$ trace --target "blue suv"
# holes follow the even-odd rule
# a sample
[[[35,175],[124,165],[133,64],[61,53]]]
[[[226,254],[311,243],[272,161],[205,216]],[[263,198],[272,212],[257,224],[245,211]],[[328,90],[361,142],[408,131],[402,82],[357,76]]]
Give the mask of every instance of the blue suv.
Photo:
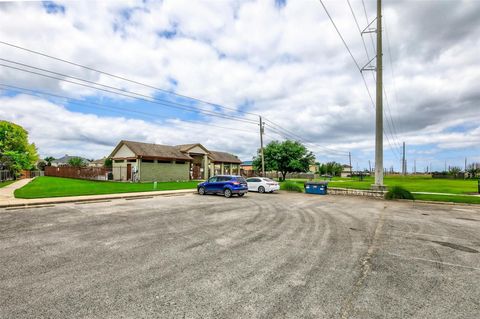
[[[210,178],[206,181],[198,184],[197,190],[200,195],[204,195],[209,193],[216,194],[222,194],[228,198],[237,193],[240,198],[248,192],[248,188],[246,180],[240,176],[222,175],[220,176],[214,176]]]

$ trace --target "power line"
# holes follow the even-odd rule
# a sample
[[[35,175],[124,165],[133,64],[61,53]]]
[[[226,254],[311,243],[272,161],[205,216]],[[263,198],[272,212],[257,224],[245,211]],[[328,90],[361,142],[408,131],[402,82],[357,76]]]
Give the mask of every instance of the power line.
[[[133,114],[137,114],[142,115],[154,119],[158,118],[160,116],[157,114],[151,113],[135,110],[131,110],[123,108],[116,106],[107,105],[94,102],[87,102],[69,97],[56,94],[49,93],[37,90],[28,89],[2,83],[0,83],[0,86],[20,93],[38,97],[39,96],[48,96],[61,99],[67,100],[70,104],[79,105],[85,107],[94,109],[98,109],[98,107],[121,114],[124,112],[128,112]],[[245,132],[249,133],[256,134],[251,131],[243,129],[228,127],[220,126],[213,124],[182,119],[179,121],[199,125],[201,125]]]
[[[375,104],[372,97],[365,78],[359,65],[339,30],[330,14],[327,9],[322,0],[319,0],[322,6],[331,22],[340,38],[360,73],[364,83],[366,89],[371,101],[373,107],[375,110]],[[391,148],[392,149],[397,149],[392,146],[390,142],[387,133],[386,135],[384,130],[383,132],[386,137],[387,137],[387,141]],[[398,155],[392,151],[392,152],[398,159]]]
[[[391,137],[393,142],[397,148],[401,148],[399,143],[397,134],[393,119],[391,115],[391,112],[385,86],[383,84],[383,89],[385,96],[387,109],[388,113],[384,110],[384,114],[387,120],[387,127],[390,132]],[[350,0],[347,0],[347,2],[353,17],[363,44],[368,61],[371,61],[366,44],[362,35],[362,31],[360,27],[354,11],[351,5]],[[371,77],[376,80],[374,72]],[[384,132],[388,142],[388,137],[385,131]],[[372,104],[374,107],[373,99]],[[367,22],[368,24],[368,17]],[[366,10],[365,13],[366,15]],[[370,93],[369,94],[371,97]]]
[[[154,98],[138,93],[128,91],[117,88],[111,87],[115,91],[108,89],[101,88],[90,85],[84,83],[80,83],[63,78],[61,78],[16,67],[10,65],[0,64],[1,66],[37,75],[73,84],[102,91],[113,94],[124,96],[130,98],[139,100],[150,103],[192,112],[199,112],[206,115],[219,117],[221,118],[234,120],[242,122],[257,124],[252,120],[244,119],[224,114],[206,110],[201,110],[189,107],[189,106],[174,102]],[[102,84],[87,80],[81,79],[81,81],[104,87],[110,87]],[[55,72],[31,66],[26,66],[28,67],[41,70],[53,74],[60,74]],[[67,75],[61,74],[59,75],[69,78],[79,79]],[[6,59],[0,59],[1,61]],[[135,94],[133,96],[129,94]],[[17,62],[12,62],[17,64]]]
[[[361,68],[356,60],[353,55],[345,40],[344,39],[336,25],[328,11],[322,0],[319,0],[325,11],[335,29],[337,33],[341,39],[344,45],[359,71],[361,70]]]
[[[161,91],[165,93],[192,100],[218,108],[234,111],[241,113],[250,115],[259,116],[259,114],[249,112],[240,110],[235,108],[225,106],[200,99],[177,93],[173,92],[157,87],[134,80],[121,76],[117,75],[101,70],[86,66],[81,64],[57,57],[44,53],[34,50],[26,48],[21,46],[0,40],[0,44],[8,46],[21,50],[35,54],[62,62],[102,74],[125,81],[146,87],[156,90]]]
[[[284,132],[266,123],[266,126],[274,133],[283,138],[290,139],[301,142],[305,143],[303,144],[311,145],[311,147],[315,147],[319,148],[322,152],[332,154],[338,156],[347,156],[348,153],[344,153],[339,151],[331,150],[322,146],[321,146],[316,143],[305,141],[294,136],[287,134]]]

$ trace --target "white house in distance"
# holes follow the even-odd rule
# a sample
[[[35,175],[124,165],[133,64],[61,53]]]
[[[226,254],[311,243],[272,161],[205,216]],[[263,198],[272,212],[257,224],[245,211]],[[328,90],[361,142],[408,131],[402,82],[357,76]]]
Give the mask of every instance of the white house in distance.
[[[174,146],[121,140],[109,156],[112,160],[112,171],[114,180],[125,181],[135,180],[138,181],[166,181],[189,180],[207,179],[211,176],[221,174],[240,174],[240,166],[241,162],[237,156],[229,153],[217,151],[212,151],[207,149],[199,143],[178,145]]]

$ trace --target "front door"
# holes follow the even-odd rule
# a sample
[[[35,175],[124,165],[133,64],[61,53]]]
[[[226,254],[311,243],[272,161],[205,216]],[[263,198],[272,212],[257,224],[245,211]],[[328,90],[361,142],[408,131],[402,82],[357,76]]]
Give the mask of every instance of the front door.
[[[201,173],[200,168],[201,170],[201,164],[193,164],[192,171],[192,179],[197,180],[201,179]]]
[[[131,180],[132,170],[131,164],[127,164],[127,180]]]

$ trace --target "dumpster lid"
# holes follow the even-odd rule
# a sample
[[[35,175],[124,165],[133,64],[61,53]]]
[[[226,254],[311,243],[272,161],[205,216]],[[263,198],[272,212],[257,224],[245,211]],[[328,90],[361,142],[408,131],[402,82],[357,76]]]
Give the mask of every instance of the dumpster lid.
[[[305,182],[305,185],[322,185],[327,186],[328,184],[328,182],[326,181],[322,181],[324,182]]]

